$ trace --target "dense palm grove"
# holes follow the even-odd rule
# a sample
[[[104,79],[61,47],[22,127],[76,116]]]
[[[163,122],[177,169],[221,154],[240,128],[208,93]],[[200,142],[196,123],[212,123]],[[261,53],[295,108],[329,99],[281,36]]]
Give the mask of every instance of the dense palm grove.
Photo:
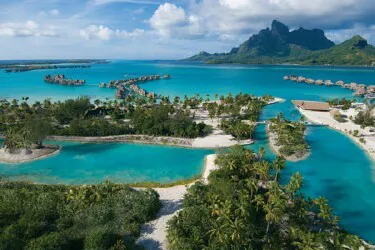
[[[269,129],[271,133],[275,133],[277,137],[277,143],[280,148],[279,150],[281,154],[288,156],[293,154],[302,155],[308,150],[308,146],[304,139],[304,135],[306,128],[303,122],[299,121],[290,121],[284,118],[282,114],[280,114],[271,120],[271,124],[269,125]]]
[[[140,225],[154,218],[160,207],[159,195],[153,190],[136,191],[124,185],[117,185],[106,182],[99,185],[93,185],[77,187],[72,187],[60,185],[39,185],[15,182],[0,182],[0,249],[28,249],[32,250],[59,249],[110,249],[117,250],[138,248],[135,244],[135,238],[140,234]]]
[[[233,96],[229,94],[228,96],[214,96],[221,102],[211,102],[209,96],[204,98],[198,95],[189,98],[185,96],[183,99],[176,97],[172,100],[168,97],[163,97],[159,100],[128,96],[125,100],[119,101],[105,100],[107,101],[96,100],[92,104],[87,96],[54,103],[47,99],[43,102],[39,102],[29,105],[26,97],[21,102],[14,100],[10,102],[3,99],[0,103],[0,132],[6,135],[5,147],[10,148],[29,148],[33,145],[42,148],[42,141],[49,135],[76,136],[104,136],[130,134],[136,134],[193,138],[204,136],[211,133],[212,128],[202,122],[194,122],[195,112],[202,110],[207,110],[211,119],[225,115],[225,121],[222,126],[224,130],[238,138],[251,137],[254,127],[241,122],[242,118],[256,121],[262,108],[271,97],[267,96],[260,98],[245,94]]]
[[[294,174],[286,185],[281,185],[279,181],[280,173],[286,164],[284,158],[278,158],[271,162],[263,159],[263,150],[257,154],[239,146],[234,148],[230,152],[218,156],[217,163],[220,168],[210,174],[208,186],[198,182],[190,188],[184,200],[182,211],[169,222],[168,237],[171,249],[282,249],[359,249],[363,244],[359,238],[337,228],[338,218],[333,215],[326,199],[322,198],[313,199],[304,196],[300,190],[303,185],[302,176],[298,173]]]

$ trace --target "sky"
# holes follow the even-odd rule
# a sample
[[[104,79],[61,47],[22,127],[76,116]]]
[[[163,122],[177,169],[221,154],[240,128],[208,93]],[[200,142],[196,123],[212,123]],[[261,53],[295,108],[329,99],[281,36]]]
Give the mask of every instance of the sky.
[[[276,19],[286,24],[292,29],[301,27],[324,29],[328,38],[339,44],[357,34],[367,38],[370,44],[375,44],[375,0],[180,0],[12,0],[0,0],[0,59],[65,59],[86,58],[117,59],[177,59],[189,57],[201,51],[214,52],[226,52],[238,45],[260,30],[271,25],[272,20]]]

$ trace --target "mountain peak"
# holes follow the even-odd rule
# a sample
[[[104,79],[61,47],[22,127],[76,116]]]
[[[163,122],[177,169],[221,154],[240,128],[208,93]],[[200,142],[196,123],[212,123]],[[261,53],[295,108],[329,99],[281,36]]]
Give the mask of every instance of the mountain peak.
[[[274,20],[272,23],[271,27],[271,31],[275,34],[280,36],[282,38],[286,38],[287,35],[288,37],[289,31],[289,27],[286,25],[280,22],[281,21]]]
[[[336,45],[326,37],[324,31],[320,29],[306,29],[302,27],[290,32],[288,26],[279,21],[273,20],[271,27],[263,29],[257,34],[253,35],[239,46],[234,48],[228,53],[221,53],[209,54],[204,52],[190,58],[189,60],[202,61],[213,63],[296,63],[329,65],[375,65],[375,48],[366,42],[368,41],[360,36],[355,36],[342,44]]]
[[[358,35],[354,36],[353,37],[344,43],[348,44],[350,46],[355,47],[361,49],[366,48],[364,47],[368,46],[368,43],[366,39]]]

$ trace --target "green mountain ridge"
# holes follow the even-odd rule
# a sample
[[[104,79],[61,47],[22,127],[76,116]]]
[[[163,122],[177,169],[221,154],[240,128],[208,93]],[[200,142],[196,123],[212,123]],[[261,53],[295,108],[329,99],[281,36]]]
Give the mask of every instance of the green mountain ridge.
[[[326,37],[323,30],[317,29],[309,30],[301,28],[290,32],[288,27],[284,24],[276,20],[272,22],[271,29],[267,28],[252,36],[238,47],[234,48],[228,53],[220,53],[210,54],[206,52],[202,52],[185,60],[190,61],[200,61],[213,64],[226,63],[261,64],[294,64],[317,65],[342,65],[375,66],[375,47],[369,45],[367,41],[360,36],[356,36],[338,45],[336,45]]]

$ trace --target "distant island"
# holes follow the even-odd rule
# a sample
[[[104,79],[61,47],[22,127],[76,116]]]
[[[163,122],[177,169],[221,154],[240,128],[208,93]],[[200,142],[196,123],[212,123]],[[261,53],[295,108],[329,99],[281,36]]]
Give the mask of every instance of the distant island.
[[[287,25],[275,20],[273,20],[271,28],[262,29],[259,33],[252,36],[238,47],[234,48],[228,53],[216,53],[212,54],[205,52],[201,52],[183,61],[198,61],[213,64],[233,63],[250,64],[290,64],[313,65],[336,65],[359,66],[375,66],[375,49],[372,45],[368,44],[367,40],[358,35],[340,44],[336,45],[326,37],[324,31],[319,29],[308,30],[301,27],[296,30],[290,31]]]
[[[105,64],[110,62],[108,60],[88,59],[76,59],[72,60],[44,60],[30,61],[10,62],[0,63],[0,69],[3,69],[7,73],[16,73],[30,71],[34,70],[51,69],[55,69],[78,68],[90,68],[92,64]]]

